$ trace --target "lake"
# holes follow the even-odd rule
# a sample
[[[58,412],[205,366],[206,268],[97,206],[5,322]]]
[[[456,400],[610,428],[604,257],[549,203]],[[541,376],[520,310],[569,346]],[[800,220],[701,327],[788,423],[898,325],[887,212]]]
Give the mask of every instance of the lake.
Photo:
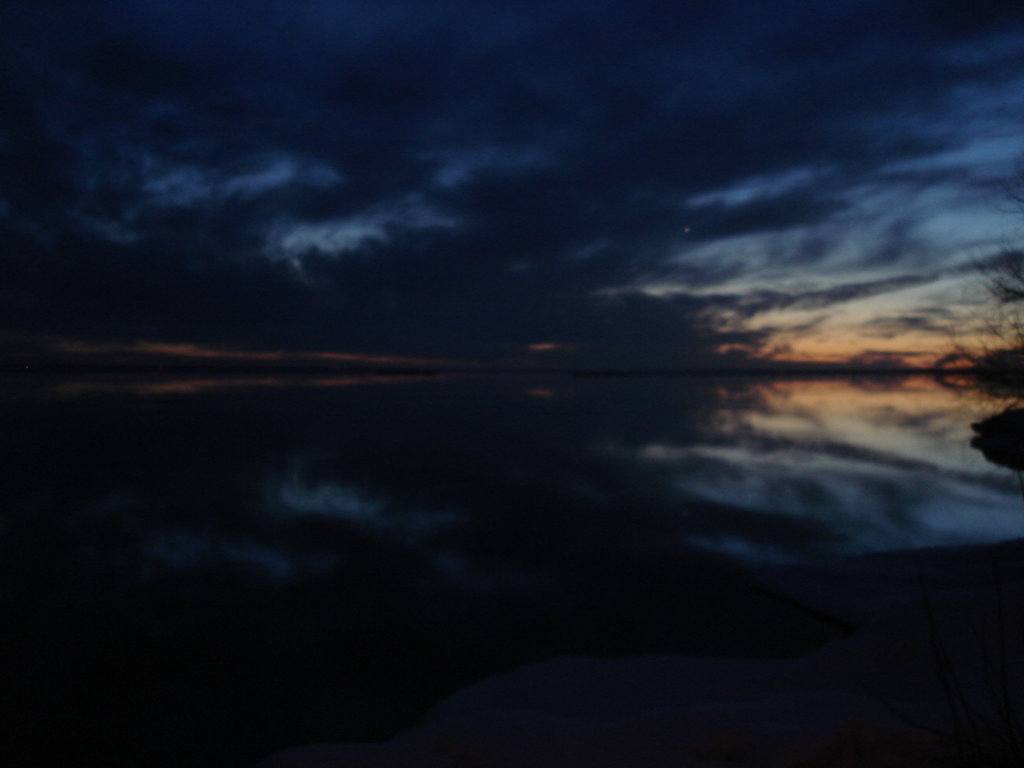
[[[162,766],[246,766],[280,747],[308,742],[382,739],[414,722],[433,701],[483,676],[561,653],[612,656],[649,653],[774,657],[797,655],[832,638],[835,630],[751,590],[754,573],[779,564],[822,563],[848,554],[996,541],[1024,536],[1024,511],[1016,473],[989,463],[969,446],[970,424],[1007,404],[934,377],[594,376],[547,375],[321,376],[277,375],[8,375],[0,379],[0,605],[3,611],[4,744],[29,762]]]

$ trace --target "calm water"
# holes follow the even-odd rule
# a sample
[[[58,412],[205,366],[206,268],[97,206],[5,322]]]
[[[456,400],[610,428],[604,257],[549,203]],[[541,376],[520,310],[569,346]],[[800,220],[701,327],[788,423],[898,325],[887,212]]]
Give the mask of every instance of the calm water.
[[[4,744],[77,765],[248,765],[279,746],[312,741],[382,738],[413,722],[432,701],[486,674],[559,653],[614,655],[654,652],[766,656],[796,654],[831,637],[826,630],[749,590],[752,570],[776,563],[817,562],[842,554],[1006,539],[1024,535],[1024,517],[1015,473],[988,464],[968,446],[970,422],[1003,407],[928,379],[584,378],[552,376],[404,379],[95,377],[70,379],[10,377],[0,382],[0,607],[3,618]]]

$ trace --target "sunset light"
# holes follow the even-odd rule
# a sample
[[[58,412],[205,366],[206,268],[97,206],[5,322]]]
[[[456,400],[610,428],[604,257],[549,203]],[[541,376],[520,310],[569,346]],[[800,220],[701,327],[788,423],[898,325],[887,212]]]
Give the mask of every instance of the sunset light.
[[[1024,560],[1024,3],[1020,0],[717,0],[0,0],[0,687],[2,748],[9,764],[128,768],[713,767],[1022,766],[1024,748]]]

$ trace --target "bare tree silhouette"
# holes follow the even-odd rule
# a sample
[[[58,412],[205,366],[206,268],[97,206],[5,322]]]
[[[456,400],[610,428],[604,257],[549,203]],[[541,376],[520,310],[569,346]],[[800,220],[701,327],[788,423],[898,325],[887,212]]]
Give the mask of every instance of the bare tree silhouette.
[[[996,378],[1020,379],[1018,383],[1024,384],[1024,250],[1014,247],[1006,247],[1001,253],[979,265],[982,287],[989,301],[977,314],[962,336],[967,340],[957,344],[959,356],[969,362],[983,375]],[[1005,197],[1013,213],[1024,222],[1024,158],[1022,158],[1013,177],[1005,186]]]

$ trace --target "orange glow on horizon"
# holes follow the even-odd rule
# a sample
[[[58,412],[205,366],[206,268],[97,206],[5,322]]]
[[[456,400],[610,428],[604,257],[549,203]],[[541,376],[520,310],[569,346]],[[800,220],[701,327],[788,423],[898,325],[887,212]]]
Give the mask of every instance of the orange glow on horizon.
[[[953,350],[949,341],[944,339],[883,339],[865,338],[855,333],[828,335],[804,335],[778,333],[763,347],[736,344],[722,345],[715,350],[722,355],[741,353],[757,361],[784,364],[910,368],[927,369],[937,367],[957,367],[949,362]]]
[[[717,331],[750,338],[749,342],[726,346],[719,351],[771,363],[875,367],[879,366],[917,368],[949,367],[958,350],[970,345],[977,326],[970,306],[965,304],[962,276],[951,274],[938,280],[910,284],[904,287],[819,305],[812,301],[806,304],[797,303],[750,313],[737,310],[729,303],[711,307],[707,312],[710,327]],[[808,278],[808,282],[779,286],[779,291],[791,290],[795,296],[829,288],[829,280]],[[759,291],[759,286],[747,284],[735,296],[740,301],[745,291]]]
[[[144,340],[132,342],[92,342],[75,339],[57,339],[49,341],[49,346],[58,352],[80,356],[146,358],[161,358],[177,362],[198,361],[208,361],[265,363],[316,364],[340,363],[356,365],[381,366],[407,366],[428,367],[456,365],[470,367],[470,363],[440,358],[409,357],[394,355],[376,355],[330,351],[251,350],[186,343],[153,342]]]
[[[538,353],[558,351],[568,351],[574,349],[574,346],[557,342],[541,342],[539,343],[533,343],[526,346],[527,350],[534,353]]]
[[[274,389],[303,387],[312,388],[333,388],[389,384],[412,381],[431,381],[444,380],[449,377],[425,376],[352,375],[348,376],[317,376],[296,378],[292,377],[264,376],[216,378],[191,378],[179,377],[140,381],[133,379],[129,381],[112,381],[108,379],[92,381],[86,380],[62,382],[53,388],[52,394],[63,397],[128,394],[143,397],[183,395],[191,395],[217,391],[266,388]]]
[[[36,343],[44,358],[47,350],[59,360],[123,364],[207,365],[300,366],[438,369],[485,370],[489,363],[441,358],[380,354],[367,354],[327,350],[293,351],[278,349],[249,349],[188,342],[132,341],[97,341],[53,336],[37,338]],[[872,337],[857,333],[855,329],[837,329],[831,332],[778,329],[760,344],[721,344],[714,351],[732,364],[746,360],[753,363],[803,366],[866,367],[883,367],[917,369],[962,367],[951,361],[952,341],[935,336],[902,335],[892,338]],[[561,342],[547,341],[529,344],[522,348],[529,353],[542,354],[572,351],[575,346]]]

